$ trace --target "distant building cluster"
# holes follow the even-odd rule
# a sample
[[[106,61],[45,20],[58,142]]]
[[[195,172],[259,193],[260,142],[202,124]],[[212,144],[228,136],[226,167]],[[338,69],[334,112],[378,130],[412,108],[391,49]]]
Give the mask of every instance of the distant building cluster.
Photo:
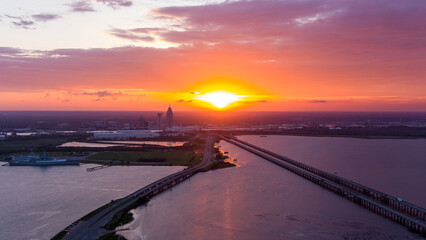
[[[174,126],[173,117],[173,112],[171,106],[169,106],[166,113],[166,118],[164,123],[163,118],[163,113],[161,112],[156,113],[155,117],[156,118],[149,120],[144,115],[140,115],[136,122],[122,122],[111,120],[99,120],[87,122],[83,122],[81,125],[82,128],[98,129],[115,130],[134,130],[138,129],[145,130],[149,129],[152,130],[164,130],[172,128]]]
[[[161,136],[161,131],[155,130],[117,130],[115,131],[96,132],[92,135],[94,139],[112,139],[123,140],[135,138],[155,138]]]
[[[154,138],[162,136],[181,136],[187,133],[195,131],[200,131],[202,127],[196,126],[174,126],[173,119],[173,112],[171,106],[169,106],[166,113],[166,119],[164,124],[163,121],[163,113],[159,111],[156,115],[156,119],[155,123],[146,121],[143,115],[140,116],[138,120],[137,127],[139,129],[127,129],[111,131],[98,131],[94,132],[93,139],[114,139],[121,140],[137,138]]]
[[[310,131],[314,130],[339,132],[358,131],[368,132],[372,129],[393,128],[397,130],[402,134],[407,130],[410,135],[414,131],[426,131],[426,114],[391,114],[379,113],[375,114],[359,113],[278,113],[274,115],[261,114],[254,116],[234,115],[232,121],[216,123],[209,117],[205,117],[198,113],[185,114],[179,118],[180,122],[176,125],[172,108],[170,104],[165,112],[146,112],[142,114],[125,112],[97,113],[81,113],[69,114],[70,117],[65,117],[60,114],[45,113],[33,115],[20,113],[0,113],[0,141],[12,138],[53,136],[51,135],[88,135],[98,139],[126,139],[151,138],[167,136],[181,136],[191,132],[204,131],[258,131],[278,133],[291,131],[296,132]]]
[[[32,136],[53,135],[86,134],[88,133],[93,134],[93,139],[115,139],[120,140],[140,138],[154,138],[162,136],[180,136],[192,131],[201,129],[200,127],[184,126],[174,126],[173,111],[170,104],[165,114],[166,118],[164,123],[163,118],[163,112],[158,112],[155,119],[150,121],[146,119],[144,115],[140,115],[136,121],[132,122],[123,122],[130,120],[123,117],[124,121],[118,118],[113,120],[112,119],[108,120],[107,119],[82,122],[79,127],[72,127],[69,123],[63,122],[53,127],[54,129],[47,130],[27,128],[17,129],[11,129],[3,132],[0,128],[0,141],[10,137],[21,136]]]
[[[156,123],[157,129],[173,128],[173,112],[170,105],[169,105],[168,109],[166,113],[166,121],[164,126],[162,119],[163,113],[161,112],[157,113],[157,119]]]

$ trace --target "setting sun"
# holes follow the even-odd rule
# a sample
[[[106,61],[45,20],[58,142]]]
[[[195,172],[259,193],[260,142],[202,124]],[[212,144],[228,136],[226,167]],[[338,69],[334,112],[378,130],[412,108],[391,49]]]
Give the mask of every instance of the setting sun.
[[[196,99],[199,100],[209,103],[214,106],[221,109],[233,103],[243,99],[246,97],[242,95],[238,95],[234,93],[223,91],[213,91],[215,92],[211,92],[197,96]]]

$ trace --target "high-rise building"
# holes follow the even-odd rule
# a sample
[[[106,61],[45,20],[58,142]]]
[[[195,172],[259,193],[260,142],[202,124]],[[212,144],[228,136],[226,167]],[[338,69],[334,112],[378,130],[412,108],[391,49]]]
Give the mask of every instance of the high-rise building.
[[[166,126],[167,128],[171,128],[173,125],[173,112],[170,106],[170,104],[166,114]]]
[[[141,128],[146,128],[147,126],[147,122],[146,122],[144,117],[142,114],[138,120],[138,127]]]
[[[162,126],[162,113],[157,113],[157,126],[160,130]]]

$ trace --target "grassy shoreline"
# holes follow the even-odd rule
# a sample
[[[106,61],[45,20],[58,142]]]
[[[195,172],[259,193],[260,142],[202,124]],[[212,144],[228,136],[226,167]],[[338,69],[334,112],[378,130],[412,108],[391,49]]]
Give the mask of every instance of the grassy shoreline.
[[[337,129],[315,128],[291,129],[279,129],[275,131],[270,130],[252,131],[219,131],[218,133],[226,135],[226,134],[239,135],[280,135],[299,136],[322,137],[339,137],[354,138],[377,139],[426,139],[426,128],[396,127],[386,127],[374,128],[366,127],[364,128],[347,128]]]

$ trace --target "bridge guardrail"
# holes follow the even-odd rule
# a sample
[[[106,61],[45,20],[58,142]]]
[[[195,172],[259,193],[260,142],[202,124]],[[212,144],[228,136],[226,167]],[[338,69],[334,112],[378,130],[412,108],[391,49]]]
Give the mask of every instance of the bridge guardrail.
[[[413,217],[426,221],[426,210],[420,207],[396,197],[386,194],[374,189],[338,176],[329,173],[319,169],[310,166],[289,158],[259,147],[255,145],[246,142],[232,136],[225,136],[231,139],[251,147],[255,149],[285,161],[289,163],[316,174],[335,182],[362,194],[375,200],[407,214]],[[224,138],[223,136],[220,137]]]
[[[261,151],[234,140],[223,138],[227,141],[248,151],[259,156],[284,168],[313,182],[350,200],[367,209],[407,227],[412,231],[419,233],[426,237],[426,224],[411,216],[405,215],[397,210],[382,204],[368,197],[364,196],[360,193],[349,189],[331,180],[325,178],[316,174],[287,162],[283,161]]]

